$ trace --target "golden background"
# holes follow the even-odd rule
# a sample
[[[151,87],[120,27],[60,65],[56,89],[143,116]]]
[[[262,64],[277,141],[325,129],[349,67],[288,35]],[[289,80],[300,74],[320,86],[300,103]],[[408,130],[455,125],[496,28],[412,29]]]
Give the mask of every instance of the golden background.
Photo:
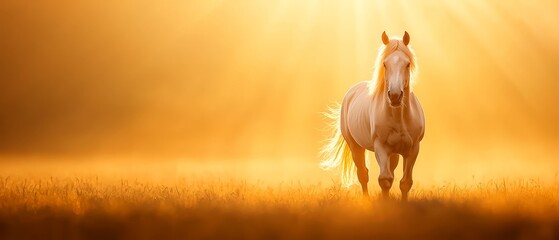
[[[326,136],[324,119],[320,114],[331,103],[342,99],[346,90],[354,84],[370,78],[382,31],[399,37],[407,30],[418,58],[419,74],[415,90],[425,110],[427,127],[416,169],[416,179],[450,180],[455,178],[525,176],[554,179],[557,172],[559,101],[559,1],[298,1],[147,1],[143,0],[101,1],[19,1],[7,0],[0,3],[0,158],[6,162],[49,161],[66,160],[79,163],[88,159],[114,159],[128,162],[139,160],[164,164],[165,161],[227,163],[250,161],[271,164],[280,163],[318,165],[318,149]]]

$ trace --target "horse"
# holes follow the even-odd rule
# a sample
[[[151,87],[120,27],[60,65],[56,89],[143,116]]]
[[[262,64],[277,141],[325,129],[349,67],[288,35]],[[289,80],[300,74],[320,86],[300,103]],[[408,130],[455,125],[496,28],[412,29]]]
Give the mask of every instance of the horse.
[[[368,170],[365,160],[366,149],[373,152],[380,168],[378,182],[382,190],[383,199],[389,198],[389,192],[394,180],[394,171],[398,164],[400,154],[403,158],[403,176],[400,182],[401,200],[407,201],[409,192],[413,184],[412,172],[420,149],[420,141],[424,138],[425,122],[423,110],[417,97],[412,91],[412,87],[415,80],[416,64],[415,53],[409,45],[410,37],[406,30],[402,38],[389,38],[384,31],[382,35],[382,44],[376,58],[372,80],[360,82],[349,89],[340,105],[330,109],[326,116],[333,120],[331,126],[333,133],[321,151],[323,158],[320,166],[326,170],[336,168],[341,168],[341,185],[348,187],[354,183],[356,174],[363,191],[363,197],[368,198],[369,194],[367,185],[369,180]]]

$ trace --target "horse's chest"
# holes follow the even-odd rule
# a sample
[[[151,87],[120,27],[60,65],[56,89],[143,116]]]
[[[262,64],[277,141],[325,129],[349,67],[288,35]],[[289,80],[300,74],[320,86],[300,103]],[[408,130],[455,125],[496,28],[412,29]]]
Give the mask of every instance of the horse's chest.
[[[407,152],[412,146],[412,139],[408,131],[406,131],[402,129],[391,129],[393,130],[389,131],[385,142],[392,150],[394,152],[402,154]]]

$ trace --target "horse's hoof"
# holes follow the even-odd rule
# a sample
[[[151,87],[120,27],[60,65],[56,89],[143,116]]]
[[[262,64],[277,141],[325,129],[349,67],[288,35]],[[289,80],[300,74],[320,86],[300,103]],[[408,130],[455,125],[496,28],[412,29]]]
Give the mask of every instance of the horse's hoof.
[[[408,202],[408,196],[402,196],[401,198],[401,202]]]

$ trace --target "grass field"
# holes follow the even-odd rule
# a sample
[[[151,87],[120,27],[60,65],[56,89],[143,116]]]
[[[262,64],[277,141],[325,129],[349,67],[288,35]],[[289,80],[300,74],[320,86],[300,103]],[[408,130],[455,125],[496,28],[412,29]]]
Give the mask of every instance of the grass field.
[[[387,201],[378,199],[378,186],[371,184],[371,200],[362,200],[358,188],[341,188],[335,180],[321,180],[317,182],[295,181],[265,182],[236,176],[212,175],[193,177],[181,177],[162,180],[115,175],[75,174],[41,174],[21,175],[2,172],[0,179],[0,239],[248,239],[555,239],[559,238],[559,182],[543,183],[535,180],[511,179],[473,181],[468,184],[450,183],[428,187],[413,187],[409,203],[401,203],[397,186],[392,189],[393,199]]]

